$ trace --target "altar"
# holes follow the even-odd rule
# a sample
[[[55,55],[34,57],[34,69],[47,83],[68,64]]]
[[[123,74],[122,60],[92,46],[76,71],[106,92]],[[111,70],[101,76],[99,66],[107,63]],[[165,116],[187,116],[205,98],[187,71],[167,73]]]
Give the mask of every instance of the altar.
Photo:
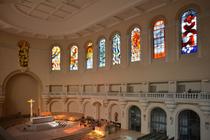
[[[38,117],[31,117],[29,122],[27,123],[26,124],[24,128],[24,130],[33,131],[44,130],[54,128],[59,127],[59,123],[55,121],[54,120],[52,116],[40,116]]]
[[[54,120],[52,116],[40,116],[38,117],[31,117],[30,120],[31,123],[34,124],[44,123],[51,122]]]

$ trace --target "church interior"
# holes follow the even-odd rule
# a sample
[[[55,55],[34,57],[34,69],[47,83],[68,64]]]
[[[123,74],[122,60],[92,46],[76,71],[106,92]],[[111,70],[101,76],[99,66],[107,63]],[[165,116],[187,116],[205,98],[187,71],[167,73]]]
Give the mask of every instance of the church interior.
[[[210,140],[210,37],[209,32],[210,0],[0,0],[0,124],[0,140]]]

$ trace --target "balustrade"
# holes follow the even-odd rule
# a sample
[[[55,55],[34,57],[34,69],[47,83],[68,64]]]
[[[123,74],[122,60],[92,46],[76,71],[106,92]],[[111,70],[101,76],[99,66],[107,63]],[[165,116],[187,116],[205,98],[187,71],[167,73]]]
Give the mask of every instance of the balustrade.
[[[103,92],[81,92],[83,93],[75,92],[60,93],[58,92],[50,92],[48,95],[52,96],[50,97],[57,96],[55,97],[61,96],[65,94],[70,97],[73,96],[78,96],[82,98],[83,96],[100,97],[100,96],[102,97],[106,96],[107,99],[118,98],[126,98],[130,99],[132,98],[136,100],[145,99],[148,101],[162,100],[164,101],[168,100],[181,101],[201,101],[205,101],[203,100],[210,102],[210,94],[209,92],[191,93],[149,93],[133,92],[135,93],[128,92],[130,93],[124,92],[107,92],[109,93]]]

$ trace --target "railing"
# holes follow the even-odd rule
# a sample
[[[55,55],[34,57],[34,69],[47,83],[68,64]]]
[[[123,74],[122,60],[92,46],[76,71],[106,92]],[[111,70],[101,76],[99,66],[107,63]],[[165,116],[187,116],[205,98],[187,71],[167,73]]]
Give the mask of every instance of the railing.
[[[103,98],[106,97],[107,99],[118,98],[131,99],[136,100],[145,99],[149,101],[150,100],[156,100],[154,101],[161,100],[175,100],[179,101],[190,100],[205,100],[210,102],[210,92],[192,93],[138,93],[116,92],[107,92],[109,93],[101,92],[94,93],[90,92],[85,92],[81,93],[77,92],[57,93],[58,92],[54,93],[50,92],[48,95],[51,97],[56,97],[63,96],[70,97],[72,96],[85,97],[89,96],[94,97],[100,98],[99,97]]]

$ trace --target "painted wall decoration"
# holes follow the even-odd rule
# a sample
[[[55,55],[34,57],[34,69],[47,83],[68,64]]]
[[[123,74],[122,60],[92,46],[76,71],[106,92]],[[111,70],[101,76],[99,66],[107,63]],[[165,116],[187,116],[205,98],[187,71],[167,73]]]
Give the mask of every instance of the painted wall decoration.
[[[55,47],[54,45],[52,49],[51,52],[52,50],[51,54],[51,58],[52,68],[50,68],[54,71],[59,70],[61,70],[61,65],[60,67],[61,61],[61,51],[60,47],[56,45]]]
[[[79,55],[78,51],[78,47],[75,45],[73,45],[70,50],[70,70],[78,70],[78,53]]]
[[[29,51],[30,45],[28,41],[24,40],[20,40],[18,43],[19,51],[19,63],[21,67],[28,67],[29,59]]]

